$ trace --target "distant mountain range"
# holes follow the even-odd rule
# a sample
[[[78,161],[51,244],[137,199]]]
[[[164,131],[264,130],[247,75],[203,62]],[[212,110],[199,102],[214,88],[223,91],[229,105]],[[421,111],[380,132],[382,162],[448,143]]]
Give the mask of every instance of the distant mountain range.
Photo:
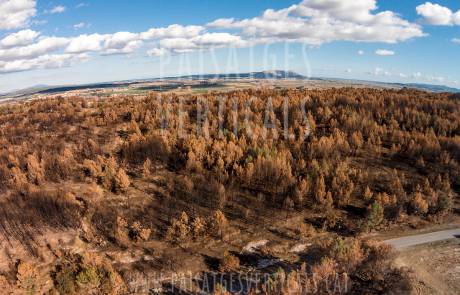
[[[413,88],[425,90],[433,92],[446,92],[459,93],[460,89],[442,85],[424,84],[411,83],[407,84],[397,83],[392,83],[392,84],[401,86],[402,87]]]
[[[370,87],[380,87],[401,89],[402,88],[411,88],[433,92],[441,92],[460,93],[460,89],[450,87],[442,85],[423,84],[415,83],[393,83],[359,80],[355,80],[332,78],[309,78],[300,74],[290,71],[275,70],[271,71],[267,71],[244,73],[216,74],[193,75],[158,78],[117,81],[78,85],[54,86],[40,85],[4,94],[0,94],[0,100],[2,99],[22,97],[35,94],[48,94],[57,93],[74,90],[83,90],[92,89],[126,87],[131,85],[149,82],[163,81],[185,80],[211,80],[215,79],[222,80],[257,79],[264,80],[262,79],[281,80],[285,79],[296,80],[304,80],[329,82],[338,82],[342,84],[364,85]]]
[[[190,79],[194,80],[221,79],[294,79],[303,80],[308,78],[297,73],[290,71],[274,70],[272,71],[267,71],[244,73],[240,73],[218,74],[192,75],[176,77],[167,77],[163,79]]]

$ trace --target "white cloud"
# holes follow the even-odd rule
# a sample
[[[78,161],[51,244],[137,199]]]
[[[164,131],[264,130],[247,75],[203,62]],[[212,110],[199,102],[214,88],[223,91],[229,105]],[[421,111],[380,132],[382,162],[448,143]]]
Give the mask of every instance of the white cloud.
[[[66,38],[52,37],[42,37],[38,42],[24,46],[5,49],[0,49],[0,61],[10,61],[18,59],[30,59],[38,57],[41,55],[47,54],[62,48],[70,41]]]
[[[372,71],[368,72],[368,74],[375,76],[391,76],[392,74],[390,72],[383,69],[379,67],[377,67]]]
[[[39,26],[47,24],[48,22],[49,21],[43,19],[41,20],[33,20],[29,23],[32,25]]]
[[[84,28],[88,28],[92,25],[91,24],[83,22],[80,22],[80,23],[73,25],[73,27],[76,31],[77,30]]]
[[[40,34],[40,33],[29,29],[25,29],[15,33],[13,33],[0,40],[0,48],[8,48],[20,46],[23,46],[31,44]]]
[[[352,1],[330,0],[304,0],[300,4],[277,10],[268,9],[260,16],[253,18],[240,20],[230,19],[219,19],[207,25],[216,27],[234,29],[230,32],[210,32],[203,26],[173,24],[166,27],[152,28],[144,32],[118,32],[111,34],[85,34],[65,38],[42,36],[31,30],[23,30],[5,37],[0,42],[0,62],[4,73],[11,71],[6,69],[17,69],[22,70],[60,66],[67,63],[67,61],[78,62],[80,56],[90,57],[94,55],[125,54],[133,53],[144,45],[149,48],[146,55],[157,56],[226,47],[243,47],[261,43],[268,43],[281,41],[304,42],[311,45],[318,45],[329,42],[344,40],[362,42],[379,42],[394,43],[425,35],[418,24],[410,23],[391,11],[373,12],[377,9],[376,0],[356,0]],[[28,21],[35,13],[35,1],[27,0],[2,1],[15,2],[24,9],[26,3],[32,3],[32,13],[21,21],[16,21],[17,25],[26,25]],[[47,13],[60,13],[65,11],[65,7],[59,4]],[[72,26],[76,29],[87,27],[87,23],[82,22]],[[375,73],[381,75],[388,72],[376,69]],[[365,51],[359,50],[358,54],[362,55]],[[5,8],[0,4],[0,11]],[[84,7],[79,3],[76,7]]]
[[[207,34],[200,35],[192,38],[192,42],[201,47],[210,47],[231,46],[244,46],[248,44],[242,40],[240,36],[234,35],[227,33],[205,33]]]
[[[430,2],[427,2],[423,4],[416,7],[417,14],[423,17],[424,21],[429,24],[434,25],[460,25],[460,10],[455,13],[450,9],[446,7],[442,6],[438,4],[434,4]]]
[[[456,84],[457,81],[451,79],[447,77],[436,75],[430,74],[432,75],[423,74],[419,72],[418,72],[411,75],[411,78],[415,80],[420,81],[427,83],[442,84]]]
[[[445,77],[439,76],[429,76],[425,78],[428,79],[426,80],[433,82],[441,83],[445,83],[446,79]]]
[[[36,0],[0,0],[0,30],[5,30],[21,28],[26,26],[30,20],[36,13]]]
[[[379,49],[375,51],[376,56],[377,55],[384,56],[390,56],[395,55],[395,52],[390,50],[383,49]]]
[[[108,48],[116,48],[120,49],[130,42],[134,41],[138,41],[139,35],[139,34],[128,32],[118,32],[116,33],[111,35],[107,35],[106,34],[107,38],[105,41],[105,47]]]
[[[123,54],[130,54],[142,46],[142,41],[138,40],[134,40],[128,42],[122,46],[116,47],[108,47],[104,49],[101,53],[103,55]]]
[[[222,28],[232,27],[236,20],[233,18],[224,18],[222,19],[218,19],[214,21],[207,24],[208,26],[213,27],[224,27]]]
[[[457,12],[453,14],[453,23],[457,25],[460,25],[460,10],[458,11]]]
[[[373,76],[387,77],[391,77],[393,79],[397,79],[406,81],[410,79],[420,83],[424,83],[445,84],[455,84],[456,81],[442,76],[433,75],[429,75],[423,74],[419,72],[416,72],[410,75],[403,73],[393,73],[378,67],[373,70],[366,73]]]
[[[71,41],[65,50],[66,53],[81,53],[85,52],[98,51],[102,50],[102,44],[101,46],[102,41],[106,38],[105,35],[101,35],[96,33],[94,34],[88,35],[84,34],[72,39]]]
[[[142,45],[142,41],[139,38],[139,34],[127,32],[118,32],[114,34],[108,34],[102,35],[97,33],[89,35],[84,34],[72,39],[64,51],[67,53],[74,53],[97,52],[107,55],[112,54],[126,54],[131,53]]]
[[[204,27],[200,26],[184,26],[176,24],[163,28],[152,28],[145,32],[141,33],[141,39],[145,40],[149,40],[167,38],[191,38],[197,36],[204,31]]]
[[[311,16],[317,14],[327,14],[336,19],[337,19],[355,22],[366,22],[372,20],[371,12],[377,8],[376,1],[370,0],[357,0],[351,1],[329,0],[304,0],[295,11],[301,16]]]
[[[89,4],[84,2],[82,2],[78,4],[74,7],[78,9],[79,8],[81,8],[89,6]]]
[[[147,51],[147,53],[148,56],[154,57],[167,55],[170,52],[167,49],[163,48],[154,48]]]
[[[184,38],[167,38],[169,39],[164,39],[159,42],[159,43],[162,49],[163,48],[179,52],[180,51],[182,52],[194,50],[198,48],[197,45],[193,43],[190,39]]]
[[[142,45],[142,41],[139,38],[139,34],[128,32],[118,32],[111,35],[106,35],[103,46],[103,54],[125,54],[132,53]]]
[[[63,13],[66,9],[66,7],[61,5],[57,5],[59,6],[56,6],[49,10],[46,10],[45,13],[54,14],[58,14]]]
[[[219,19],[207,24],[211,27],[238,29],[247,37],[260,42],[293,41],[298,41],[314,45],[318,45],[329,42],[338,41],[378,42],[395,43],[418,37],[425,36],[420,26],[403,19],[391,11],[373,12],[376,8],[376,0],[357,0],[353,1],[331,0],[305,0],[299,4],[280,10],[266,10],[263,15],[254,18],[241,20],[229,19]]]
[[[192,38],[168,38],[160,40],[158,44],[160,46],[151,52],[157,53],[163,51],[157,51],[160,50],[165,49],[169,51],[169,53],[183,53],[190,52],[196,50],[208,50],[213,48],[232,47],[243,47],[248,45],[248,42],[243,40],[240,36],[234,35],[227,33],[205,33]]]
[[[55,68],[59,68],[63,67],[70,66],[78,62],[84,61],[88,59],[88,56],[84,54],[77,55],[69,54],[57,54],[53,55],[44,55],[31,59],[20,59],[6,62],[0,61],[0,73],[7,73],[23,71],[31,70],[36,69]]]
[[[450,42],[452,42],[456,44],[460,44],[460,38],[454,38],[450,40],[452,41]]]
[[[359,50],[357,51],[358,55],[364,55],[365,52],[363,50]]]
[[[158,56],[170,53],[183,53],[195,50],[228,47],[226,46],[239,47],[248,45],[240,36],[227,33],[208,33],[204,27],[198,26],[184,26],[175,24],[162,28],[152,28],[145,32],[136,33],[128,32],[118,32],[111,34],[84,34],[73,37],[64,38],[45,36],[40,37],[40,33],[29,29],[20,31],[9,35],[0,40],[0,61],[2,65],[3,73],[19,70],[23,70],[43,68],[46,60],[46,68],[58,63],[52,63],[51,60],[56,60],[58,56],[70,60],[72,56],[78,56],[84,53],[88,58],[95,54],[103,55],[122,54],[131,54],[146,43],[156,46],[146,53],[150,56]],[[89,27],[87,23],[82,22],[74,25],[75,29]],[[40,59],[43,55],[48,58]]]

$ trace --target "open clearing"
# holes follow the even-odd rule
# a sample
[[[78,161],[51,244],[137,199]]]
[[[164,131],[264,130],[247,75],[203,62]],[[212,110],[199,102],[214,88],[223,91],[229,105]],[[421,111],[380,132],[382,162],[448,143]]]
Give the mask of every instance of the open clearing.
[[[458,239],[453,239],[447,241],[432,243],[406,248],[400,252],[394,263],[400,267],[408,267],[413,270],[417,280],[412,294],[437,294],[444,295],[457,294],[460,289],[460,243]]]

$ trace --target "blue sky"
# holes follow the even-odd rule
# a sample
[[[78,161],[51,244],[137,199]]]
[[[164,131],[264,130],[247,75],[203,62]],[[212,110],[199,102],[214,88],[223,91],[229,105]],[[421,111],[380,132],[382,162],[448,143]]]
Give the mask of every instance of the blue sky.
[[[279,1],[269,0],[239,1],[193,1],[189,0],[123,1],[82,1],[0,0],[0,92],[44,84],[51,85],[72,84],[189,74],[239,72],[276,69],[291,70],[315,77],[333,77],[397,82],[442,84],[460,88],[460,3],[456,1],[432,1],[356,0],[352,1],[330,0]]]

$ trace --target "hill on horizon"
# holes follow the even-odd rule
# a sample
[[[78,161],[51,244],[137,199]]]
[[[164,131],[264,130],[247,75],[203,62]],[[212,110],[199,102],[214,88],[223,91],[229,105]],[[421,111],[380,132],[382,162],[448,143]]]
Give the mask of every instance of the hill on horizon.
[[[184,80],[210,80],[214,79],[225,80],[244,80],[248,79],[263,80],[304,80],[329,82],[339,82],[344,84],[345,87],[347,83],[362,85],[370,87],[403,88],[412,88],[432,92],[444,92],[459,93],[460,89],[442,85],[415,83],[394,83],[374,81],[320,77],[308,77],[292,71],[276,70],[268,70],[266,71],[239,73],[202,74],[179,76],[173,76],[158,78],[136,79],[128,80],[112,81],[74,85],[39,85],[1,94],[0,99],[23,97],[28,95],[39,94],[49,94],[77,90],[102,89],[124,87],[141,83],[164,81],[173,80],[171,81]]]

